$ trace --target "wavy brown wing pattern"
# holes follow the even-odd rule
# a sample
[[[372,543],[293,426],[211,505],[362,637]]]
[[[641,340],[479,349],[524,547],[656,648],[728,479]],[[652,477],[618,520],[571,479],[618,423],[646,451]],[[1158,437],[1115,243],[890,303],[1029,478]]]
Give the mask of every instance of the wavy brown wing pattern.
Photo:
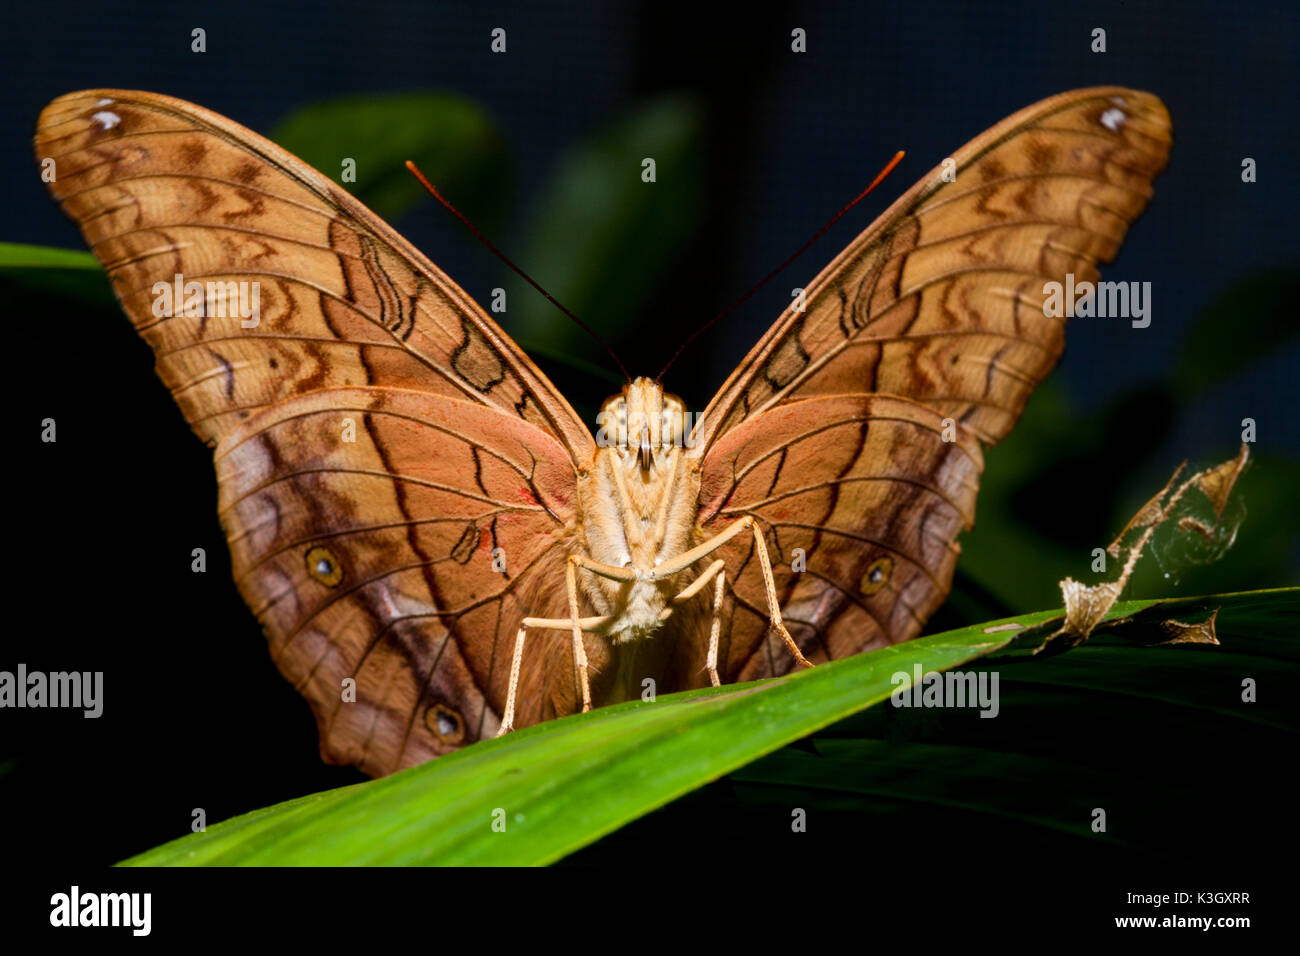
[[[1055,364],[1063,349],[1065,320],[1045,314],[1045,282],[1097,281],[1099,264],[1115,257],[1129,225],[1143,211],[1172,145],[1166,107],[1152,94],[1121,88],[1095,88],[1061,94],[1022,110],[954,153],[948,182],[942,164],[899,199],[807,286],[805,312],[789,309],[746,357],[702,415],[694,435],[702,460],[701,534],[714,534],[730,520],[751,513],[761,521],[775,554],[778,595],[796,640],[812,660],[838,657],[914,637],[949,590],[960,529],[971,524],[979,448],[1002,439],[1018,418],[1029,395]],[[751,549],[738,538],[723,554],[735,592],[727,679],[759,677],[787,671],[792,661],[768,639],[761,580]],[[894,413],[900,397],[925,408],[905,427],[875,411]],[[957,440],[936,448],[930,437],[950,420]],[[794,571],[795,548],[802,548],[806,572]]]
[[[545,377],[464,292],[389,227],[329,181],[262,137],[193,104],[149,93],[97,89],[59,97],[41,112],[35,142],[37,157],[56,161],[52,190],[107,270],[123,308],[156,354],[157,368],[196,433],[215,447],[223,518],[241,591],[263,622],[278,667],[308,698],[319,720],[323,755],[380,775],[495,732],[503,703],[513,641],[522,614],[563,615],[543,577],[563,581],[563,529],[572,516],[575,464],[591,461],[591,434]],[[566,648],[538,641],[525,664],[518,724],[573,710],[573,674]],[[155,312],[156,284],[172,281],[205,283],[204,308]],[[255,322],[214,298],[211,283],[256,283],[260,313]],[[340,708],[347,676],[355,677],[356,704]]]
[[[213,444],[249,415],[276,401],[330,386],[371,385],[406,387],[494,407],[524,419],[564,443],[584,466],[594,450],[590,432],[541,372],[467,294],[389,226],[329,180],[282,149],[224,117],[181,100],[141,91],[96,90],[69,94],[52,101],[40,114],[35,141],[37,159],[54,158],[57,178],[50,187],[108,273],[122,306],[156,354],[158,371],[198,435]],[[155,282],[172,282],[176,274],[198,282],[258,281],[261,321],[250,329],[236,319],[212,315],[155,317]]]

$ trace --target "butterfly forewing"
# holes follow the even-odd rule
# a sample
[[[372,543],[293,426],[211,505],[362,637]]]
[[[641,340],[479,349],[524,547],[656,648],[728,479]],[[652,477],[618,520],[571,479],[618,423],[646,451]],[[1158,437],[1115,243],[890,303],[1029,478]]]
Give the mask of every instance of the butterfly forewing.
[[[156,353],[158,370],[198,434],[213,444],[248,414],[286,397],[333,386],[378,385],[412,388],[492,406],[525,419],[560,440],[583,465],[591,458],[591,434],[558,392],[473,300],[404,239],[336,185],[278,147],[226,118],[183,101],[150,93],[98,89],[70,94],[49,103],[39,118],[35,144],[38,159],[53,158],[56,178],[50,187],[107,271],[123,307]],[[260,315],[255,326],[243,317],[185,314],[178,304],[159,316],[159,283],[173,284],[178,274],[184,283],[257,282]]]
[[[1151,94],[1120,88],[1097,88],[1061,94],[1020,111],[964,146],[901,197],[807,286],[806,311],[788,310],[741,363],[700,419],[697,437],[705,446],[729,428],[784,401],[822,395],[881,392],[909,397],[959,420],[988,445],[1005,435],[1018,417],[1030,392],[1055,364],[1064,345],[1064,321],[1044,315],[1045,283],[1073,274],[1078,282],[1097,280],[1097,263],[1109,261],[1152,194],[1152,180],[1165,166],[1171,144],[1171,127],[1164,105]]]

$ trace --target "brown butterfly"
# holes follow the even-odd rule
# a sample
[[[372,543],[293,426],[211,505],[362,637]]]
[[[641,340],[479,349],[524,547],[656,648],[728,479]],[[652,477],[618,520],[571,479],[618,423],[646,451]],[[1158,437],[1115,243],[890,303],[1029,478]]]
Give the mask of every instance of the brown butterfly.
[[[240,592],[264,626],[277,666],[313,706],[324,757],[381,776],[504,730],[639,695],[649,678],[659,693],[773,675],[913,638],[949,591],[961,529],[971,527],[983,448],[1003,438],[1063,349],[1064,320],[1047,315],[1045,281],[1094,281],[1146,204],[1172,144],[1168,111],[1152,94],[1099,87],[1060,94],[1021,111],[979,136],[914,186],[828,265],[751,351],[696,421],[656,381],[639,377],[603,407],[599,442],[564,398],[475,301],[392,229],[331,181],[255,133],[200,107],[157,94],[106,89],[60,96],[41,113],[35,143],[38,160],[54,159],[53,193],[81,229],[194,431],[215,449],[221,512]]]

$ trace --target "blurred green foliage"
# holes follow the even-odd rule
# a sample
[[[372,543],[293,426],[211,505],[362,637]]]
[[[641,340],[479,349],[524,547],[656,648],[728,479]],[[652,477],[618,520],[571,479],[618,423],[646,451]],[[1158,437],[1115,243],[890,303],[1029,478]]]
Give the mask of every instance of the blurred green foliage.
[[[1254,362],[1294,343],[1300,336],[1300,325],[1297,321],[1297,305],[1300,301],[1300,271],[1292,269],[1267,271],[1234,280],[1197,318],[1189,332],[1183,353],[1165,381],[1180,401],[1190,401],[1232,376],[1248,369]]]
[[[704,159],[700,147],[704,112],[694,100],[685,96],[668,96],[650,100],[565,153],[529,215],[528,237],[519,263],[573,313],[606,332],[623,323],[629,303],[646,300],[657,286],[671,278],[670,268],[696,226],[702,200]],[[521,343],[554,360],[566,362],[566,356],[594,354],[584,332],[519,279],[513,277],[508,289],[510,331]],[[603,399],[611,384],[621,386],[622,378],[602,354],[593,393]],[[642,160],[654,158],[656,182],[672,183],[671,189],[652,186],[642,180]],[[633,375],[647,373],[632,356],[621,356]]]
[[[474,216],[485,229],[498,222],[509,201],[509,162],[505,144],[491,119],[480,106],[462,97],[441,93],[402,93],[333,99],[298,109],[270,134],[272,140],[337,182],[346,159],[354,160],[356,181],[341,184],[381,217],[391,221],[428,196],[404,166],[405,160],[413,160],[436,186],[463,208],[474,210]]]

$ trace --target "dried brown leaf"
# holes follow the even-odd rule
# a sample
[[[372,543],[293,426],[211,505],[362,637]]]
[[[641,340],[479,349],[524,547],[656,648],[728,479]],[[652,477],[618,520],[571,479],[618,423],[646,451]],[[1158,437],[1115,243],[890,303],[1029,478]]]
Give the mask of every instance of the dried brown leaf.
[[[1160,642],[1164,645],[1183,644],[1219,644],[1215,628],[1215,624],[1219,608],[1216,608],[1206,620],[1194,623],[1187,623],[1171,619],[1161,622],[1161,629],[1170,635],[1167,640]]]
[[[1060,646],[1073,647],[1085,641],[1118,600],[1146,546],[1159,526],[1171,517],[1180,499],[1194,484],[1208,497],[1215,510],[1216,520],[1221,519],[1232,489],[1248,458],[1247,444],[1243,443],[1237,458],[1194,474],[1169,494],[1187,462],[1180,464],[1161,491],[1142,506],[1107,550],[1116,559],[1127,549],[1128,555],[1116,580],[1089,587],[1068,577],[1061,582],[1065,606],[1065,619],[1060,628],[1046,639],[1039,651]],[[1214,615],[1206,621],[1195,625],[1172,621],[1164,622],[1172,636],[1166,643],[1218,643],[1214,633]],[[1208,541],[1212,540],[1214,530],[1195,518],[1185,517],[1178,521],[1178,529],[1199,534]],[[1131,531],[1145,529],[1138,539],[1125,549],[1120,543]]]
[[[1107,552],[1113,557],[1117,558],[1121,550],[1120,546],[1122,539],[1133,530],[1157,524],[1162,518],[1164,509],[1163,500],[1170,491],[1178,477],[1187,464],[1185,459],[1176,469],[1164,487],[1138,510],[1108,547]]]
[[[1238,455],[1235,459],[1224,463],[1217,467],[1201,473],[1198,477],[1197,485],[1210,501],[1214,509],[1216,517],[1221,519],[1232,490],[1246,463],[1248,456],[1248,445],[1243,442]]]
[[[1122,574],[1121,580],[1088,586],[1067,577],[1060,583],[1065,605],[1065,620],[1059,629],[1049,637],[1043,646],[1054,645],[1063,642],[1066,647],[1073,647],[1085,641],[1118,599],[1127,576]]]
[[[1178,523],[1178,528],[1184,531],[1196,533],[1208,542],[1212,542],[1214,529],[1197,519],[1192,517],[1183,517]]]

